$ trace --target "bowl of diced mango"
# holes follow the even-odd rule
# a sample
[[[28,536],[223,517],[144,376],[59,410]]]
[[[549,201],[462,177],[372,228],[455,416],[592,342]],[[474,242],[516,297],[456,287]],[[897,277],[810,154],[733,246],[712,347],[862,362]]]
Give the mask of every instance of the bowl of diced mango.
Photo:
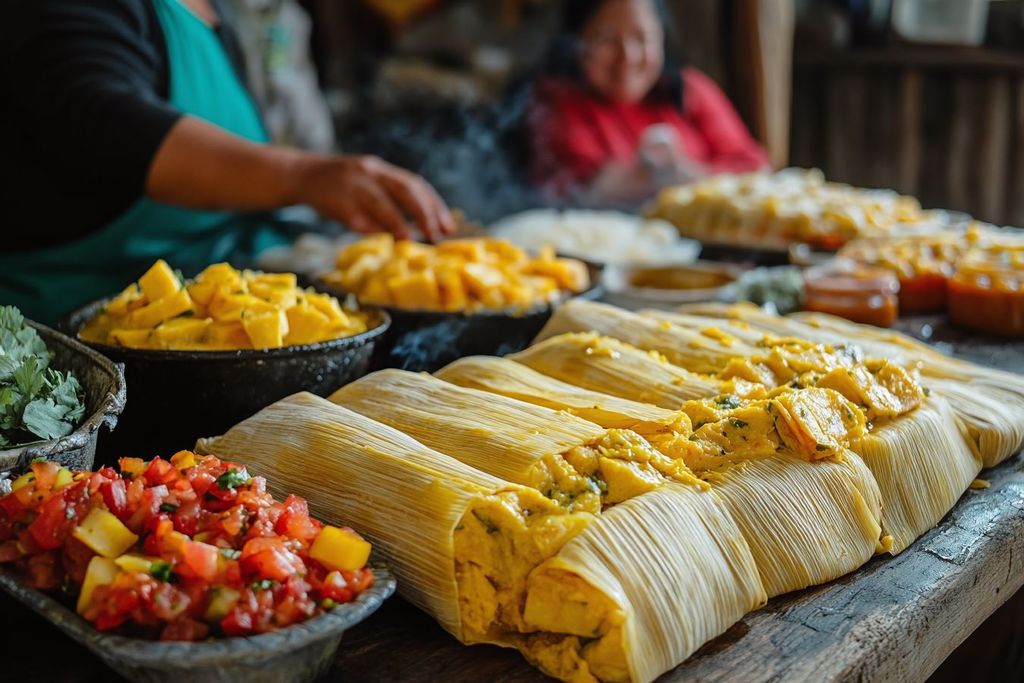
[[[599,268],[576,259],[560,257],[549,247],[532,254],[505,240],[483,237],[449,239],[434,245],[394,239],[390,234],[368,236],[342,249],[336,256],[336,269],[318,279],[317,286],[323,291],[340,296],[354,296],[361,304],[377,306],[389,313],[393,325],[375,353],[374,367],[396,367],[419,371],[433,371],[464,355],[501,355],[523,349],[541,329],[557,305],[574,296],[598,297]]]
[[[300,390],[325,395],[366,372],[376,344],[391,322],[387,313],[379,308],[358,306],[352,301],[343,303],[332,295],[300,287],[294,274],[238,270],[225,263],[211,265],[190,280],[184,278],[163,261],[157,261],[140,279],[112,298],[94,302],[71,313],[61,325],[70,334],[124,366],[130,396],[116,435],[99,456],[128,455],[127,448],[172,453],[191,444],[197,434],[217,434],[275,401]]]

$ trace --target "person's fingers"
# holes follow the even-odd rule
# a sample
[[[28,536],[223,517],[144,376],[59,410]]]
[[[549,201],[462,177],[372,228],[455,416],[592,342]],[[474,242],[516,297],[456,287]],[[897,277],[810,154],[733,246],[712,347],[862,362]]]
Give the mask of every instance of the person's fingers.
[[[430,242],[437,241],[441,235],[441,228],[435,207],[429,195],[420,185],[427,185],[415,175],[396,169],[389,172],[382,173],[379,177],[381,183],[406,212],[410,215]]]
[[[378,229],[387,231],[402,239],[406,239],[410,237],[409,227],[401,211],[391,196],[386,192],[384,188],[372,182],[368,182],[363,185],[359,198],[359,204],[369,215],[377,225]]]

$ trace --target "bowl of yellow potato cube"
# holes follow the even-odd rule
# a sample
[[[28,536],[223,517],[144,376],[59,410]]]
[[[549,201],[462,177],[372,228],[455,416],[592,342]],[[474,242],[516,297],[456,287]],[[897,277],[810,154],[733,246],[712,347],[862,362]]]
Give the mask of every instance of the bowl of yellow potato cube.
[[[381,307],[392,319],[391,329],[376,349],[373,368],[396,367],[409,370],[432,372],[465,355],[502,355],[524,349],[547,321],[556,306],[572,297],[596,298],[599,294],[600,268],[576,259],[559,257],[548,247],[533,255],[505,240],[486,237],[455,238],[432,245],[397,239],[386,233],[364,238],[343,248],[336,256],[336,269],[317,280],[317,288],[335,295],[356,297],[360,304]]]
[[[238,270],[225,263],[213,264],[188,281],[161,260],[116,296],[91,303],[69,314],[61,324],[66,332],[124,366],[130,396],[115,437],[101,447],[100,460],[139,451],[168,454],[191,445],[197,435],[218,434],[271,403],[301,390],[325,395],[368,371],[374,348],[390,324],[388,313],[378,308],[356,306],[352,300],[344,304],[331,295],[299,287],[295,274]]]

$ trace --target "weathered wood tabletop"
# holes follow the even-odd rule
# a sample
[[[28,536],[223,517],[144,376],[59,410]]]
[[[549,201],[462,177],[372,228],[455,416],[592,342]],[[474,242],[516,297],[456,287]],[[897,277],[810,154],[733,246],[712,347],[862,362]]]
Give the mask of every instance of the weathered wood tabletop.
[[[1024,456],[1018,456],[980,476],[992,483],[989,489],[968,491],[942,522],[898,557],[877,557],[855,573],[828,584],[771,600],[767,607],[749,615],[662,679],[671,681],[922,681],[977,627],[1024,584]],[[369,620],[347,634],[327,679],[357,681],[526,682],[544,679],[516,653],[488,646],[462,647],[426,616],[396,597]],[[109,681],[118,678],[82,648],[5,595],[0,598],[0,618],[4,681]],[[1019,371],[1024,365],[1024,345],[984,344],[954,335],[937,341],[962,357]],[[912,331],[921,333],[923,322],[917,321]],[[936,332],[924,327],[930,338]]]

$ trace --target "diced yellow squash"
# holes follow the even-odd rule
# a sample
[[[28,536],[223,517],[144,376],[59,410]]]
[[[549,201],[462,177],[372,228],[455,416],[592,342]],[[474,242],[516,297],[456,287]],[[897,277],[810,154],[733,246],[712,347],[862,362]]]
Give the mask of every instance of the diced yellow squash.
[[[429,259],[433,250],[431,246],[410,240],[401,240],[396,243],[394,249],[394,257],[407,260],[416,259]]]
[[[206,284],[214,285],[224,291],[231,292],[238,291],[241,285],[241,274],[228,263],[217,263],[209,266],[205,269],[196,277],[196,281]]]
[[[442,303],[438,284],[433,271],[425,270],[419,272],[415,272],[403,277],[394,277],[389,279],[387,283],[391,297],[395,301],[403,308],[418,309],[438,309]]]
[[[450,254],[461,256],[465,261],[474,262],[484,261],[486,254],[486,246],[483,240],[475,239],[453,239],[439,243],[436,248],[439,255]]]
[[[295,305],[298,298],[298,290],[293,286],[289,287],[281,286],[266,282],[254,281],[249,284],[249,290],[251,294],[263,300],[274,304],[282,308],[287,309]]]
[[[135,573],[143,573],[147,574],[151,572],[154,562],[159,562],[161,558],[147,556],[134,553],[127,553],[115,558],[114,561],[121,571]]]
[[[177,276],[166,262],[160,258],[139,280],[140,288],[151,303],[171,296],[180,290],[182,286]]]
[[[336,265],[341,270],[346,269],[364,254],[372,254],[384,259],[390,258],[393,252],[395,241],[393,236],[389,233],[379,233],[360,240],[342,249],[336,257]]]
[[[183,450],[176,453],[171,457],[170,462],[177,468],[181,470],[187,469],[196,465],[195,452]]]
[[[289,345],[296,345],[309,344],[330,339],[332,335],[332,323],[325,314],[307,303],[301,303],[287,310],[289,332],[284,341]]]
[[[249,282],[250,288],[250,292],[253,285],[266,286],[276,288],[294,289],[298,286],[297,276],[292,273],[267,273],[250,271],[246,271],[246,278]]]
[[[465,286],[467,290],[477,297],[482,297],[484,293],[492,289],[500,287],[503,280],[503,276],[501,272],[492,266],[480,263],[467,263],[463,268],[462,273]]]
[[[114,344],[130,348],[149,348],[151,344],[152,329],[118,329],[110,330],[109,337]]]
[[[14,480],[11,485],[11,492],[16,491],[35,482],[35,474],[33,471],[29,470]]]
[[[362,253],[342,272],[342,276],[339,281],[342,287],[348,292],[356,293],[361,289],[366,280],[380,269],[384,263],[384,257],[371,253]]]
[[[140,299],[142,295],[136,283],[132,283],[106,305],[105,312],[113,317],[124,315],[129,311],[129,306]]]
[[[99,555],[108,558],[114,558],[120,556],[138,541],[138,536],[131,532],[118,518],[108,511],[100,508],[94,508],[73,531],[72,535]]]
[[[450,311],[462,310],[468,307],[469,301],[463,280],[458,270],[447,268],[437,270],[437,282],[443,308]]]
[[[57,490],[61,489],[71,484],[74,479],[71,470],[63,466],[57,473],[54,483],[54,489]]]
[[[162,298],[132,312],[127,317],[128,328],[152,328],[165,320],[182,314],[192,310],[192,302],[187,290],[183,288],[169,296]]]
[[[195,304],[204,308],[208,307],[215,295],[222,292],[227,293],[217,282],[195,281],[187,287],[190,296]]]
[[[80,592],[76,607],[78,613],[83,614],[90,605],[95,589],[113,583],[121,570],[113,560],[102,556],[96,556],[90,560]]]
[[[213,322],[207,332],[207,342],[212,349],[244,349],[253,348],[241,320]]]
[[[215,623],[220,621],[230,613],[241,596],[238,591],[225,586],[214,586],[210,592],[210,598],[204,616],[206,621]]]
[[[342,309],[337,299],[329,295],[310,291],[306,293],[306,299],[307,303],[315,308],[326,316],[334,325],[347,325],[349,321],[348,317]]]
[[[209,304],[209,313],[212,318],[218,321],[240,320],[248,314],[265,313],[274,313],[278,311],[278,307],[271,303],[249,294],[231,294],[227,295],[217,294]]]
[[[199,344],[205,339],[207,332],[213,321],[208,318],[176,318],[161,323],[153,332],[153,338],[158,345],[165,348],[188,346]]]
[[[288,332],[288,320],[283,311],[272,311],[274,312],[246,313],[242,319],[243,326],[253,348],[260,349],[281,348],[284,344],[284,339]]]
[[[390,306],[395,304],[391,297],[389,289],[385,280],[382,277],[378,276],[369,279],[357,293],[360,300],[366,303],[385,306]]]
[[[589,284],[589,274],[585,266],[582,262],[570,259],[554,259],[550,260],[538,259],[526,266],[525,270],[528,274],[549,276],[554,279],[561,288],[576,292],[583,291]]]
[[[363,568],[367,563],[371,550],[371,545],[355,532],[349,529],[328,526],[324,526],[310,547],[309,556],[330,570],[351,571]]]

